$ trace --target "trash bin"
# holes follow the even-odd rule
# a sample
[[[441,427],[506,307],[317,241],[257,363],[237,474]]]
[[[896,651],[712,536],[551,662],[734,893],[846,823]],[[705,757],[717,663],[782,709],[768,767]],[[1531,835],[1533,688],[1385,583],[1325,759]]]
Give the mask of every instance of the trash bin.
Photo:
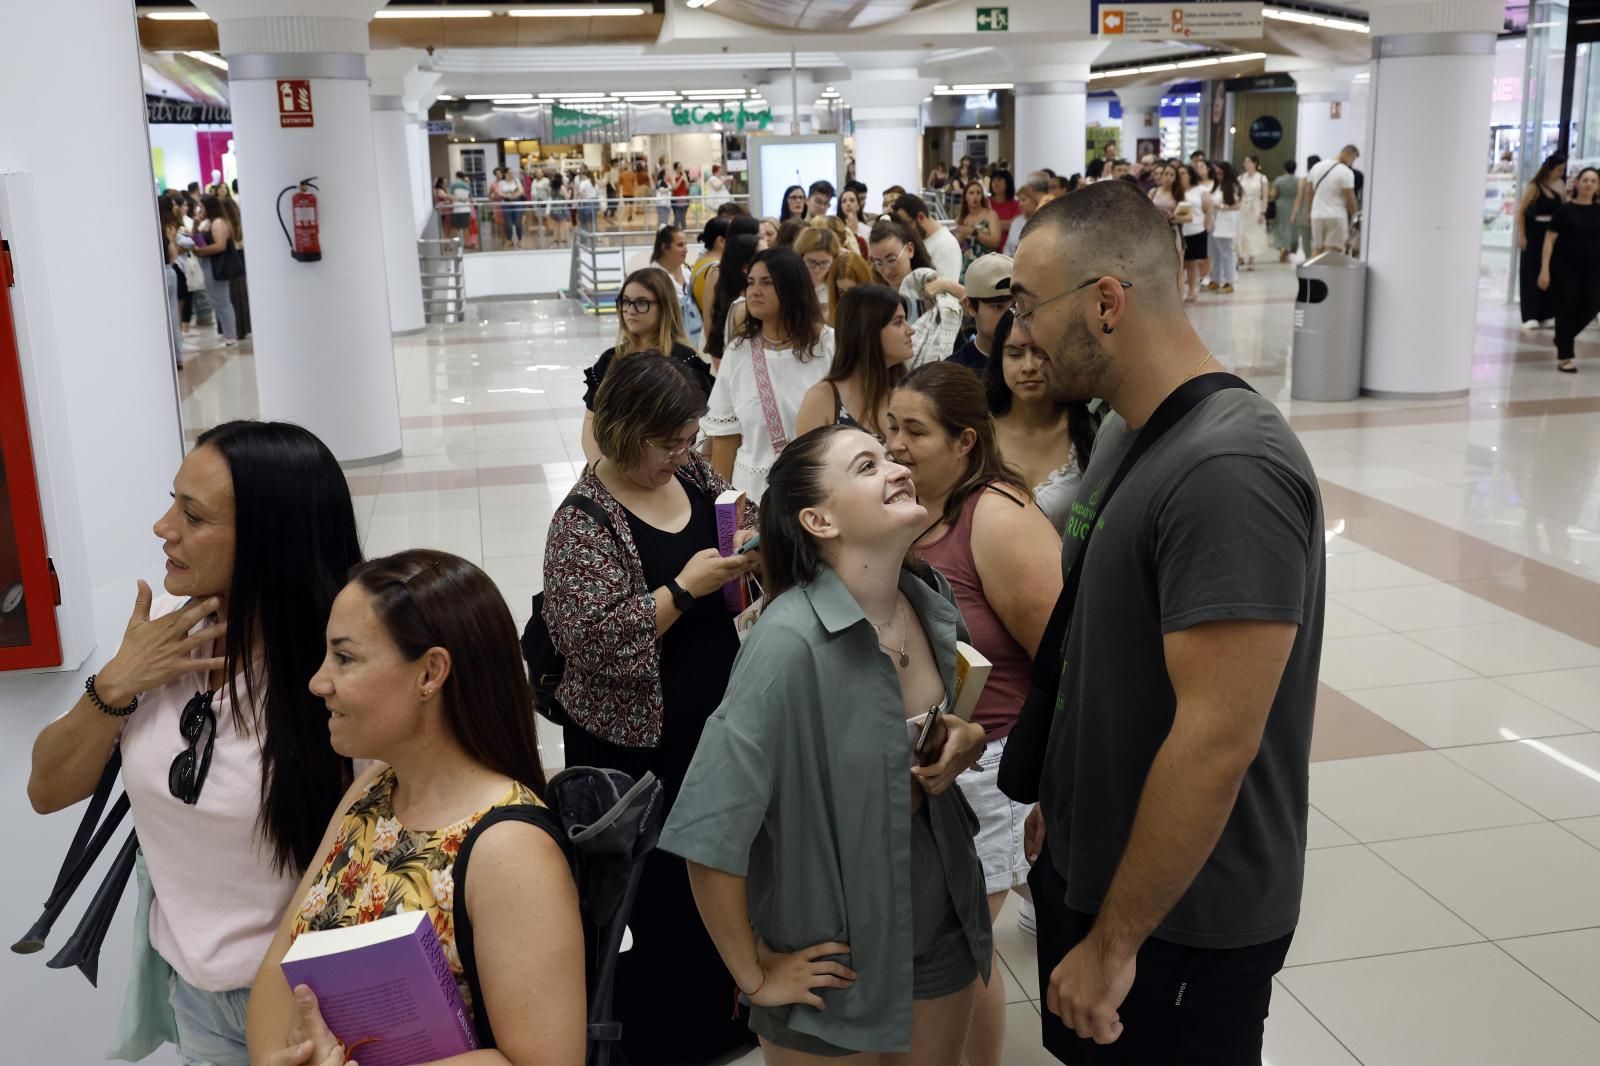
[[[1355,400],[1360,396],[1364,341],[1365,263],[1338,252],[1327,252],[1309,259],[1298,268],[1298,294],[1295,303],[1290,396],[1295,399],[1326,402]]]

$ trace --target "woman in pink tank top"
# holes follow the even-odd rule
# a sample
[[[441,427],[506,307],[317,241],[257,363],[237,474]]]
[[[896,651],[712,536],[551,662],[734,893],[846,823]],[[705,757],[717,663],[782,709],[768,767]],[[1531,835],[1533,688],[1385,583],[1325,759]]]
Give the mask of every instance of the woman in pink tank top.
[[[977,852],[984,871],[992,919],[997,919],[1010,890],[1026,897],[1027,861],[1023,828],[1028,809],[1001,795],[995,780],[1007,737],[1028,690],[1032,659],[1061,589],[1060,540],[1049,520],[1037,507],[1020,473],[1001,459],[983,385],[968,368],[941,361],[917,368],[900,383],[890,400],[887,443],[891,457],[911,469],[919,500],[934,519],[913,549],[950,581],[974,647],[994,664],[973,716],[985,728],[989,745],[978,765],[961,776],[958,784],[980,818]],[[1006,999],[999,967],[979,995],[964,1059],[975,1066],[996,1066],[1002,1059]]]

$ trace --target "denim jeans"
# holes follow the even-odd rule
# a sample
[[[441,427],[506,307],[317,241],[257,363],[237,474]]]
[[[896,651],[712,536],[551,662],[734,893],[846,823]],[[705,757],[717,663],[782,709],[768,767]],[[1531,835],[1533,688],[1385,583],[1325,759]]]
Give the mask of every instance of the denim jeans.
[[[184,1066],[250,1066],[245,1034],[247,1005],[250,992],[249,987],[221,992],[210,992],[198,989],[174,974],[170,998],[177,1026],[179,1059]]]

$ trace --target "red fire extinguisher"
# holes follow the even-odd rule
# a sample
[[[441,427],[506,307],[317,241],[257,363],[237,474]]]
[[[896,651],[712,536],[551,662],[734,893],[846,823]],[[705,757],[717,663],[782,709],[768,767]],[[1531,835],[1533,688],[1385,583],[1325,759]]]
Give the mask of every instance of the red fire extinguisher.
[[[322,258],[320,247],[317,198],[314,176],[282,189],[277,199],[277,211],[279,220],[289,244],[292,258],[302,262],[315,262]],[[283,214],[282,205],[284,196],[291,193],[292,234]]]

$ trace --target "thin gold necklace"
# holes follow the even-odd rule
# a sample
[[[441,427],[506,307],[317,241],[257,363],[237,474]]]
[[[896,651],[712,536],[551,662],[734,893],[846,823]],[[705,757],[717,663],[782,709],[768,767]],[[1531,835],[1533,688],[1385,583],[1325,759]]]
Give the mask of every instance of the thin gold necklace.
[[[1194,369],[1189,372],[1180,384],[1180,385],[1194,378],[1205,364],[1213,358],[1212,354],[1208,351]]]
[[[908,629],[902,631],[901,645],[898,651],[879,640],[878,643],[881,650],[891,655],[902,669],[909,665],[909,657],[906,651],[908,644]],[[881,626],[868,620],[875,630],[880,631],[893,625],[900,616],[903,601],[897,595],[895,610],[890,620]]]

